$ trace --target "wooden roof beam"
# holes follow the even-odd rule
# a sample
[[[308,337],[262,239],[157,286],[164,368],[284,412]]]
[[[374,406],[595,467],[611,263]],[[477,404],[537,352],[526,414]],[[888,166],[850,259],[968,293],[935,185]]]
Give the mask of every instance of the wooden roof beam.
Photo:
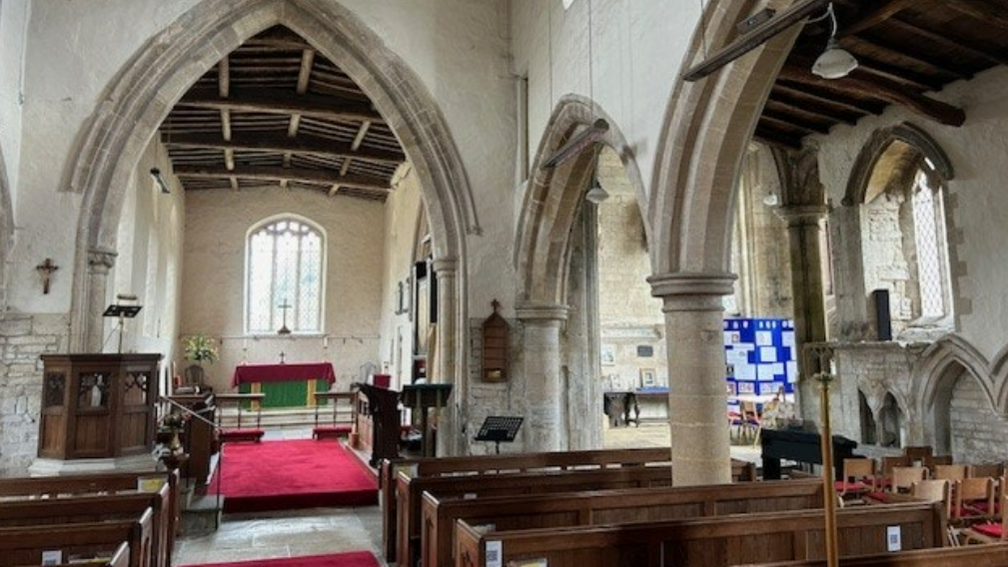
[[[770,113],[764,112],[761,116],[760,123],[773,125],[782,131],[797,132],[800,138],[815,132],[827,133],[828,130],[823,131],[807,126],[797,124],[792,119],[776,116],[771,111]]]
[[[289,115],[296,113],[323,119],[347,121],[362,121],[367,120],[379,123],[383,122],[382,116],[369,105],[356,102],[334,102],[333,97],[324,97],[313,95],[292,96],[287,92],[277,89],[258,89],[224,98],[205,88],[193,88],[176,104],[180,107],[227,109],[234,111]]]
[[[954,106],[908,90],[895,83],[889,81],[861,79],[849,76],[842,79],[832,80],[816,77],[805,71],[785,65],[779,76],[800,82],[813,85],[829,86],[865,96],[877,98],[893,104],[898,104],[945,125],[961,126],[965,120],[964,110]]]
[[[754,136],[756,139],[770,145],[780,146],[791,149],[801,149],[801,140],[780,132],[773,128],[761,122],[757,126]]]
[[[806,123],[814,124],[818,127],[828,129],[836,122],[846,122],[834,115],[825,114],[820,111],[792,105],[775,98],[772,96],[766,103],[764,113],[770,112],[772,116],[790,116],[789,120],[802,120]]]
[[[978,2],[975,0],[947,0],[942,2],[942,6],[960,13],[977,21],[986,25],[991,25],[1008,31],[1008,17],[1003,8],[996,9],[992,6],[983,2]]]
[[[860,117],[871,114],[875,115],[880,114],[884,106],[865,102],[845,95],[841,92],[836,92],[836,86],[824,85],[819,86],[811,84],[811,78],[810,73],[801,73],[793,80],[780,74],[773,88],[795,96],[811,99],[818,103],[833,107],[839,107],[856,114]]]
[[[927,67],[944,74],[950,75],[959,79],[968,79],[970,76],[946,65],[941,65],[933,60],[924,58],[901,49],[885,44],[873,39],[868,39],[860,36],[852,37],[849,36],[841,40],[841,45],[849,49],[851,47],[850,43],[858,44],[862,44],[878,50],[886,52],[900,58],[912,61],[922,66]],[[854,53],[855,57],[859,57],[857,53]]]
[[[285,132],[279,135],[274,134],[240,135],[230,141],[224,140],[221,136],[206,134],[189,134],[174,136],[164,142],[166,146],[184,148],[214,148],[223,150],[230,148],[236,151],[260,151],[282,153],[286,152],[310,154],[340,158],[351,157],[356,160],[397,165],[405,161],[405,155],[400,152],[367,148],[361,148],[356,152],[352,150],[350,143],[311,137],[288,138]]]
[[[996,53],[989,45],[982,45],[973,42],[970,38],[963,36],[957,37],[954,41],[941,33],[936,32],[900,18],[894,18],[887,21],[887,25],[901,28],[928,41],[938,44],[947,49],[956,49],[967,52],[976,57],[984,58],[992,62],[1003,65],[1008,65],[1008,55]]]
[[[848,36],[853,35],[871,28],[883,23],[909,7],[920,3],[920,0],[890,0],[857,20],[856,22],[844,22],[838,18],[838,36],[842,38]]]
[[[177,177],[184,178],[220,179],[233,175],[241,179],[248,179],[262,181],[282,181],[302,183],[317,185],[329,185],[338,184],[342,186],[371,190],[378,190],[387,192],[391,190],[388,180],[373,176],[352,174],[340,176],[338,172],[303,168],[294,168],[255,166],[240,166],[233,171],[216,166],[187,165],[175,167],[174,172]]]
[[[811,120],[817,120],[821,122],[841,122],[851,125],[855,125],[858,118],[864,115],[860,113],[856,114],[850,111],[825,108],[814,99],[800,99],[775,87],[766,103],[766,108],[773,108],[783,112],[789,112],[808,117]]]

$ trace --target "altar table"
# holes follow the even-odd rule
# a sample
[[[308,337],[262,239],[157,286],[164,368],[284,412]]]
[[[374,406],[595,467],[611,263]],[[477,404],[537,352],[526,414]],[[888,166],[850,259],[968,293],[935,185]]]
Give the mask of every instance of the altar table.
[[[330,362],[313,362],[311,363],[258,364],[245,364],[237,366],[232,378],[232,386],[238,388],[241,393],[260,392],[266,394],[263,407],[286,407],[313,406],[315,402],[315,392],[328,390],[335,381],[335,373]]]

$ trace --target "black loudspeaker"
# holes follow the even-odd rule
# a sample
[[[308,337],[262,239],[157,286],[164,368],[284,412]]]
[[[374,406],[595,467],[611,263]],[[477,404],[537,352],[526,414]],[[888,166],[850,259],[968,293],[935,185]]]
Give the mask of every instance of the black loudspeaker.
[[[888,341],[892,340],[892,336],[889,291],[885,289],[877,289],[872,292],[872,298],[875,310],[877,338],[880,341]]]

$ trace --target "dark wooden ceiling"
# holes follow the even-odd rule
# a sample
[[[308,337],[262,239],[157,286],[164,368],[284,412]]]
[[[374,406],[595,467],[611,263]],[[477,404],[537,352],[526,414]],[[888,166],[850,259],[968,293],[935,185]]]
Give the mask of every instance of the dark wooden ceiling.
[[[278,25],[250,39],[201,77],[175,106],[160,128],[161,141],[167,146],[173,167],[185,190],[240,190],[245,187],[275,184],[287,189],[301,189],[359,198],[384,201],[391,188],[391,178],[407,157],[393,133],[361,89],[339,68],[292,31]]]
[[[1008,3],[1004,0],[834,0],[834,7],[839,23],[838,42],[857,58],[860,64],[848,77],[832,80],[822,79],[810,73],[813,63],[823,51],[830,32],[829,20],[806,24],[777,78],[756,129],[755,138],[767,143],[799,148],[802,138],[815,133],[825,134],[837,123],[853,124],[864,116],[878,114],[891,104],[899,104],[929,119],[945,124],[960,125],[965,118],[963,109],[937,101],[932,95],[953,81],[972,78],[975,74],[1000,64],[1008,64]]]

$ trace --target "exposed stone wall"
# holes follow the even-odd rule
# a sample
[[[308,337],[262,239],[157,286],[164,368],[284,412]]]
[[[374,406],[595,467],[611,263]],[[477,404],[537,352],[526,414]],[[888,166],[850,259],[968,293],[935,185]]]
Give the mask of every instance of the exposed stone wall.
[[[980,463],[1008,461],[1008,447],[1004,444],[1008,436],[1008,418],[992,410],[989,401],[974,378],[965,374],[958,379],[953,389],[950,409],[952,454],[955,462]]]
[[[41,399],[43,366],[39,356],[44,353],[65,352],[67,345],[67,330],[68,318],[62,315],[34,314],[6,314],[0,320],[0,477],[23,476],[27,474],[27,469],[37,454],[38,433]]]
[[[882,422],[879,413],[884,405],[886,394],[891,393],[896,400],[901,412],[901,433],[900,446],[920,443],[923,433],[920,413],[914,405],[914,383],[911,377],[911,368],[918,358],[922,349],[888,342],[873,343],[840,344],[836,354],[836,375],[838,379],[831,388],[831,411],[833,432],[862,443],[861,418],[858,390],[864,393],[867,402],[875,415],[876,422]],[[879,447],[861,447],[863,451],[870,453]]]

